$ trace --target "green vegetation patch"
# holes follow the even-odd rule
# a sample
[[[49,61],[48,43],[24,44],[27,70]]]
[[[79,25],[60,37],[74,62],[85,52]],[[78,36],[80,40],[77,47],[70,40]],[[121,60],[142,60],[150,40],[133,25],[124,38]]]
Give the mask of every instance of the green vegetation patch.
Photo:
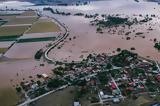
[[[120,53],[117,55],[113,57],[112,62],[114,65],[119,67],[128,66],[132,60],[133,60],[137,58],[137,54],[135,53],[130,52],[126,50],[122,50],[121,53]]]
[[[25,39],[21,39],[16,43],[21,43],[34,42],[47,41],[52,41],[56,39],[55,37],[45,37],[43,38],[29,38]]]
[[[66,84],[63,80],[57,79],[53,79],[49,81],[47,87],[52,88],[56,88]]]
[[[7,51],[9,49],[7,48],[0,48],[0,53],[3,53]]]
[[[97,75],[98,78],[101,83],[106,85],[107,84],[109,80],[107,76],[109,74],[106,72],[99,72]]]
[[[0,26],[5,24],[7,21],[1,20],[0,18]]]
[[[97,25],[104,27],[109,27],[121,24],[126,24],[128,22],[128,18],[114,17],[108,16],[108,17],[106,21],[101,20],[97,22]]]
[[[129,21],[129,19],[127,18],[123,18],[115,16],[102,16],[106,18],[104,19],[98,20],[96,19],[92,21],[91,20],[91,24],[97,26],[97,28],[98,26],[97,31],[101,32],[102,30],[102,28],[110,27],[108,28],[113,27],[117,27],[119,25],[129,25],[129,26],[133,24],[134,22]]]
[[[44,53],[42,49],[41,49],[37,51],[34,57],[35,59],[39,60],[43,54]]]
[[[157,91],[157,89],[158,85],[149,79],[146,80],[146,85],[149,91],[149,92],[153,92]]]
[[[37,20],[39,18],[37,17],[28,17],[24,18],[14,18],[10,20],[10,21],[5,24],[5,25],[9,25],[22,24],[31,24]]]
[[[19,36],[23,34],[28,28],[27,26],[9,26],[5,27],[0,27],[0,38],[8,37]]]
[[[144,70],[139,68],[136,68],[132,70],[132,76],[134,77],[141,76],[145,76],[145,71]]]
[[[14,16],[21,15],[19,13],[15,14],[17,13],[13,14],[0,14],[0,16]]]
[[[1,42],[6,41],[13,41],[17,40],[18,37],[22,35],[12,35],[10,36],[0,36],[0,40]]]
[[[160,42],[156,42],[158,43],[155,43],[154,47],[158,50],[160,50]]]
[[[56,32],[60,31],[60,27],[54,23],[53,22],[49,22],[40,21],[36,22],[35,24],[33,24],[31,28],[27,33],[37,33],[50,32]]]

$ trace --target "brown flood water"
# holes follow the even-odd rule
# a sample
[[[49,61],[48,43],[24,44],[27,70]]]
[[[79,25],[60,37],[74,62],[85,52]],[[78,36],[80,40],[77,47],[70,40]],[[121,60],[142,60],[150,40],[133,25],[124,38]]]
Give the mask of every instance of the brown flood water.
[[[44,67],[41,67],[39,66],[42,62],[35,61],[34,59],[24,59],[20,60],[21,59],[17,60],[13,60],[2,62],[0,64],[0,84],[1,82],[0,91],[0,106],[12,106],[16,104],[18,100],[18,98],[15,91],[15,87],[18,85],[19,87],[20,82],[29,81],[34,80],[34,81],[38,80],[36,76],[37,74],[41,74],[45,73],[49,75],[50,77],[52,74],[51,69],[52,67],[47,64],[46,63]],[[29,76],[32,76],[32,78],[29,78]]]
[[[113,51],[114,51],[118,48],[126,49],[130,50],[131,47],[135,47],[136,51],[133,51],[144,57],[149,57],[160,62],[160,53],[152,46],[154,46],[153,39],[156,38],[159,42],[160,40],[160,34],[159,36],[160,30],[159,31],[160,25],[160,17],[159,13],[160,9],[159,5],[156,3],[149,2],[145,2],[142,0],[138,3],[133,0],[105,0],[107,1],[90,2],[92,3],[87,6],[79,6],[57,7],[52,7],[53,9],[57,9],[61,11],[64,11],[73,13],[83,12],[81,13],[94,14],[96,13],[101,14],[120,14],[126,16],[126,15],[133,18],[133,16],[138,18],[139,14],[141,14],[144,16],[148,14],[149,15],[154,14],[159,17],[153,19],[152,21],[142,25],[136,25],[132,26],[132,30],[136,30],[136,32],[144,32],[143,36],[145,36],[145,38],[140,37],[135,37],[135,33],[131,33],[130,38],[131,36],[131,40],[125,40],[125,36],[123,35],[114,34],[114,35],[108,33],[100,34],[96,33],[96,29],[94,26],[90,26],[89,23],[90,20],[84,18],[80,16],[64,16],[54,15],[50,13],[46,12],[43,13],[51,16],[55,17],[67,26],[69,27],[70,33],[69,37],[72,38],[76,35],[76,39],[72,39],[71,41],[67,39],[61,49],[56,49],[52,50],[49,54],[50,58],[55,58],[58,60],[76,61],[81,60],[83,56],[85,57],[90,53],[101,53],[106,52],[104,53],[114,54]],[[150,31],[146,30],[151,26],[154,30]],[[126,32],[130,31],[127,29],[125,29],[125,33]]]
[[[84,55],[85,58],[89,53],[105,53],[114,54],[113,51],[116,51],[117,48],[128,49],[129,51],[131,47],[135,47],[136,50],[132,52],[135,52],[144,57],[145,57],[149,56],[151,59],[158,60],[159,62],[160,57],[160,53],[152,46],[154,46],[153,39],[156,38],[158,39],[156,40],[160,40],[158,33],[160,33],[159,29],[159,26],[155,26],[155,30],[151,31],[150,32],[145,29],[149,28],[145,25],[139,26],[131,26],[138,31],[135,32],[137,32],[139,31],[144,33],[145,38],[140,37],[135,37],[135,33],[131,34],[131,40],[127,40],[125,39],[125,35],[110,34],[106,32],[102,34],[100,34],[96,33],[96,29],[94,26],[90,26],[89,23],[89,19],[85,19],[82,17],[74,16],[70,16],[66,18],[60,16],[56,16],[57,18],[63,22],[69,27],[70,33],[69,38],[72,38],[72,40],[71,41],[67,39],[61,49],[52,50],[49,54],[49,55],[51,58],[55,58],[58,60],[63,60],[72,61],[72,60],[76,61],[81,60],[80,56],[83,55]],[[74,35],[76,38],[77,39],[73,39]]]
[[[160,35],[159,37],[160,29],[159,31],[160,25],[160,19],[155,19],[150,23],[157,25],[153,25],[153,31],[147,31],[148,25],[137,26],[133,26],[133,29],[136,29],[136,32],[140,31],[144,33],[145,38],[139,37],[133,37],[136,35],[133,33],[130,35],[132,40],[125,40],[125,35],[119,35],[115,34],[113,35],[108,33],[100,34],[96,33],[96,27],[88,25],[90,20],[82,17],[76,16],[63,16],[53,15],[48,12],[42,12],[45,14],[52,16],[56,18],[67,26],[70,31],[69,37],[65,40],[64,44],[61,49],[54,49],[49,53],[49,57],[54,58],[61,61],[65,60],[70,61],[74,60],[75,61],[79,61],[83,57],[85,58],[88,54],[93,53],[107,53],[110,55],[117,53],[112,53],[118,48],[126,49],[130,50],[131,47],[135,47],[135,52],[144,57],[148,56],[152,59],[160,61],[160,54],[157,50],[153,48],[154,42],[153,44],[153,39],[156,38],[160,41]],[[17,44],[10,49],[5,55],[7,57],[12,58],[15,60],[9,61],[0,62],[0,105],[7,106],[13,105],[18,100],[16,96],[15,91],[13,90],[16,85],[20,83],[23,79],[26,81],[30,81],[29,75],[34,77],[32,79],[36,79],[36,74],[46,73],[50,76],[52,74],[51,70],[54,66],[50,65],[46,63],[44,67],[40,67],[39,65],[42,61],[38,62],[33,59],[35,52],[48,43],[41,42],[39,43]],[[108,0],[106,1],[94,2],[87,6],[83,6],[83,8],[80,6],[76,7],[72,6],[66,7],[56,7],[58,6],[52,7],[68,11],[70,11],[74,13],[78,12],[82,12],[92,14],[96,13],[103,14],[103,13],[108,14],[118,14],[116,13],[123,14],[133,16],[133,14],[155,14],[159,16],[159,12],[160,10],[159,6],[155,3],[137,3],[132,0]],[[14,101],[10,104],[5,104],[8,103],[4,100],[10,101],[9,100]],[[10,90],[11,94],[11,100],[7,94]],[[34,8],[42,8],[40,7],[31,7]],[[73,38],[70,42],[69,38]],[[74,35],[77,38],[73,39]],[[6,97],[5,99],[4,94]]]

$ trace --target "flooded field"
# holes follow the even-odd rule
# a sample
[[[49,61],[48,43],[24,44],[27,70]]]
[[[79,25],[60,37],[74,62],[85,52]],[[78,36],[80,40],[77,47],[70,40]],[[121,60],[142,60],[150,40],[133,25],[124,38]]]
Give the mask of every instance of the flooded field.
[[[82,55],[86,56],[85,57],[90,53],[101,53],[105,52],[110,54],[114,54],[113,51],[116,51],[117,48],[128,49],[129,51],[131,47],[135,47],[137,49],[133,52],[136,52],[140,54],[141,56],[145,57],[150,56],[152,59],[159,60],[160,56],[159,52],[152,46],[154,46],[153,39],[156,38],[157,38],[159,41],[160,37],[156,34],[160,32],[157,30],[150,33],[145,32],[145,39],[144,39],[140,37],[134,37],[134,34],[132,38],[132,39],[128,41],[128,40],[125,39],[125,36],[115,35],[110,34],[106,33],[100,34],[96,33],[96,28],[89,25],[89,20],[82,17],[80,17],[70,16],[70,17],[63,20],[64,17],[57,16],[60,20],[64,22],[69,28],[70,32],[70,38],[76,37],[77,38],[70,41],[68,38],[61,49],[54,50],[49,53],[50,57],[53,57],[57,59],[58,60],[68,60],[73,61],[71,60],[77,61],[82,59],[81,56]]]
[[[45,66],[40,66],[41,63],[44,63],[42,62],[38,62],[32,59],[5,59],[5,61],[0,62],[0,73],[1,71],[0,77],[1,75],[0,80],[1,85],[0,88],[0,102],[2,106],[13,106],[18,103],[18,98],[15,89],[21,82],[31,82],[31,80],[33,80],[35,81],[40,79],[37,79],[37,74],[41,74],[45,73],[50,76],[52,75],[52,71],[51,70],[53,67],[47,64],[43,65]]]
[[[6,52],[4,56],[5,56],[9,58],[34,58],[34,56],[38,50],[44,47],[49,43],[51,42],[49,41],[45,41],[47,42],[37,42],[23,43],[17,43],[11,48]]]
[[[7,41],[9,42],[5,41],[7,42],[0,42],[0,48],[7,48],[14,42],[12,41]]]
[[[21,81],[22,82],[28,83],[26,82],[41,80],[37,78],[37,74],[40,75],[45,73],[49,76],[53,76],[53,72],[50,70],[52,70],[54,66],[50,65],[46,62],[42,60],[38,61],[34,59],[34,57],[36,53],[39,49],[44,48],[54,41],[59,34],[60,30],[60,28],[56,23],[52,22],[53,20],[44,17],[38,21],[38,24],[34,25],[33,24],[34,29],[32,27],[30,31],[28,26],[33,26],[31,24],[38,20],[37,19],[38,18],[36,13],[32,11],[33,12],[25,12],[21,11],[24,12],[20,15],[6,16],[2,16],[3,19],[7,19],[8,23],[4,25],[0,28],[0,33],[2,37],[8,37],[16,35],[21,39],[21,42],[15,41],[6,41],[0,42],[0,54],[1,55],[0,60],[0,84],[1,82],[0,91],[0,105],[5,106],[12,106],[16,105],[19,99],[16,93],[16,87],[20,85]],[[25,30],[26,31],[29,30],[30,34],[24,34]],[[10,48],[11,44],[13,46]],[[1,53],[5,52],[6,53],[2,54]],[[52,40],[47,40],[50,39]]]
[[[138,53],[142,56],[145,57],[159,61],[160,57],[160,53],[154,48],[154,44],[153,39],[156,38],[159,42],[160,38],[158,34],[160,25],[159,20],[155,19],[149,24],[153,24],[154,31],[147,31],[147,28],[150,26],[145,24],[143,25],[134,25],[132,26],[137,32],[140,31],[144,33],[145,38],[135,36],[135,33],[132,33],[131,40],[127,40],[125,39],[125,35],[112,34],[105,32],[102,34],[96,33],[96,27],[90,25],[90,19],[87,19],[83,17],[77,16],[65,16],[53,15],[49,15],[55,17],[58,19],[63,23],[65,23],[67,27],[68,26],[70,33],[69,38],[72,38],[72,40],[67,39],[64,43],[61,49],[56,49],[52,50],[49,54],[49,56],[58,59],[56,60],[69,61],[76,61],[80,60],[84,57],[91,53],[103,53],[103,52],[107,53],[111,55],[115,54],[117,48],[126,49],[130,50],[133,46],[136,50],[132,51]],[[150,14],[154,14],[159,17],[159,16],[158,12],[160,8],[159,7],[156,3],[151,3],[143,2],[137,3],[133,1],[130,1],[122,0],[120,4],[117,0],[114,0],[110,1],[105,1],[93,2],[93,4],[88,7],[90,9],[82,10],[77,7],[63,7],[67,8],[67,12],[75,13],[78,12],[82,12],[82,11],[88,14],[92,14],[96,13],[103,14],[103,13],[108,14],[119,14],[126,15],[130,17],[141,14],[143,15]],[[76,11],[71,11],[74,9],[72,8],[78,8],[73,10],[75,10]],[[74,36],[77,39],[73,39]],[[48,14],[50,13],[46,13],[44,14]],[[127,32],[127,28],[125,31]]]
[[[142,36],[138,36],[134,33],[130,33],[130,40],[126,40],[126,35],[120,35],[116,33],[114,34],[108,33],[108,28],[104,29],[104,33],[102,34],[96,32],[96,26],[91,26],[89,22],[93,20],[82,16],[78,16],[70,15],[71,16],[54,15],[48,11],[42,11],[43,7],[49,7],[47,6],[34,6],[30,3],[25,5],[26,4],[15,6],[13,6],[9,3],[5,5],[11,5],[7,8],[22,8],[20,9],[29,8],[37,9],[41,10],[43,15],[46,15],[57,19],[69,29],[69,37],[65,41],[60,43],[57,48],[54,49],[49,52],[49,57],[61,61],[77,61],[81,60],[90,54],[95,53],[108,53],[108,55],[112,55],[116,54],[117,48],[131,50],[131,48],[136,48],[132,51],[137,53],[143,57],[146,57],[160,62],[160,53],[154,48],[154,44],[153,40],[156,38],[160,42],[160,29],[159,31],[160,25],[160,14],[159,16],[160,7],[157,3],[149,2],[145,2],[141,0],[138,3],[133,0],[108,0],[104,1],[91,2],[89,5],[75,6],[49,6],[55,9],[62,11],[69,12],[73,14],[80,12],[87,14],[93,14],[98,13],[99,15],[104,14],[117,14],[124,15],[130,17],[138,17],[140,14],[144,16],[148,14],[149,15],[153,14],[157,17],[150,22],[146,24],[138,25],[133,25],[131,30],[136,30],[136,32],[143,32]],[[36,75],[46,73],[49,75],[53,75],[51,70],[54,66],[51,65],[46,62],[42,61],[35,61],[34,56],[37,51],[45,46],[51,42],[47,41],[45,42],[18,43],[11,48],[7,51],[2,59],[4,61],[0,61],[0,82],[1,84],[0,88],[11,88],[15,89],[15,86],[24,80],[29,82],[32,78],[36,80]],[[31,30],[20,38],[35,38],[47,36],[55,36],[59,34],[57,31],[60,31],[60,28],[54,23],[50,23],[50,19],[45,22],[41,19],[41,23],[44,22],[45,24],[38,23],[38,25],[35,24]],[[8,42],[0,42],[0,48],[9,47],[10,43]],[[10,32],[5,29],[5,33],[2,29],[0,33],[8,35]],[[22,16],[28,15],[34,16],[34,13],[26,12]],[[147,29],[152,25],[153,31],[148,31]],[[0,101],[3,100],[2,95],[0,91]],[[42,67],[40,66],[41,62],[42,63],[46,64]],[[4,5],[0,4],[0,8],[4,8]],[[47,99],[44,99],[44,103],[41,104],[46,104]],[[14,104],[17,100],[17,96],[16,98],[12,104]],[[125,32],[130,31],[126,27]],[[43,26],[43,30],[39,29]],[[11,93],[15,95],[15,91]],[[9,18],[16,18],[13,16]],[[116,30],[120,30],[120,26],[119,28]],[[15,32],[16,34],[20,32]],[[50,28],[45,27],[49,26]],[[8,104],[5,105],[8,106]]]

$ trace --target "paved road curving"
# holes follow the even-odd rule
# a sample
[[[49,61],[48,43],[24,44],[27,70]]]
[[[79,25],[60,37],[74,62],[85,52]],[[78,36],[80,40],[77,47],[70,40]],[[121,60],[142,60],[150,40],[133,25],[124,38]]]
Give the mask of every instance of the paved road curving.
[[[49,57],[48,55],[51,50],[55,48],[55,47],[69,36],[69,32],[65,25],[63,24],[55,18],[53,17],[49,17],[55,20],[59,25],[65,29],[65,33],[61,36],[63,37],[61,37],[50,47],[46,50],[44,55],[46,60],[51,61],[49,62],[54,62],[54,59]]]

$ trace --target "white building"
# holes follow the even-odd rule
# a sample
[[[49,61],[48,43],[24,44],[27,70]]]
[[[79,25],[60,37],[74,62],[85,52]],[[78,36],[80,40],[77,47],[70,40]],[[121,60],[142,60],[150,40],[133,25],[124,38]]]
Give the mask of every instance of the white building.
[[[74,106],[81,106],[79,102],[74,102]]]

